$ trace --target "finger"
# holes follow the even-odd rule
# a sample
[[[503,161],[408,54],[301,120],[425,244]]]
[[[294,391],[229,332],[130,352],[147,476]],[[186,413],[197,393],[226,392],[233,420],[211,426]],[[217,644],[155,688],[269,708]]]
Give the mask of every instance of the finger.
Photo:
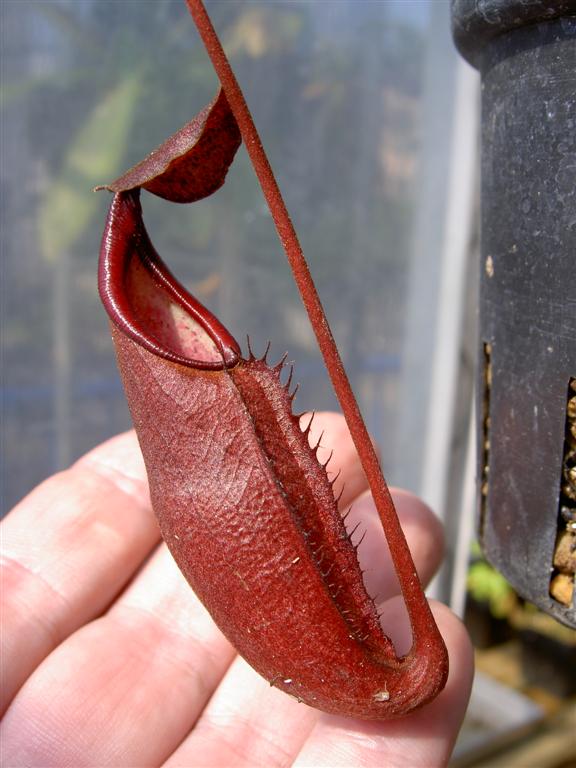
[[[10,765],[64,765],[83,766],[128,765],[132,766],[159,765],[176,747],[190,729],[234,656],[234,651],[219,631],[178,570],[166,547],[162,545],[133,582],[106,615],[81,629],[63,643],[41,664],[13,701],[0,727],[4,753],[10,756]]]
[[[200,765],[204,768],[265,766],[269,768],[291,765],[292,758],[313,728],[319,713],[273,687],[261,677],[241,657],[236,657],[219,687],[190,734],[166,762],[162,768],[186,768],[192,765]]]
[[[365,573],[365,581],[369,593],[381,600],[399,592],[399,587],[380,520],[371,497],[366,494],[368,483],[344,418],[341,414],[330,412],[317,412],[314,417],[309,435],[310,446],[316,446],[320,442],[318,453],[319,461],[324,462],[332,455],[329,465],[329,476],[333,477],[340,473],[334,487],[336,497],[343,490],[339,503],[340,511],[346,511],[346,526],[349,531],[356,529],[354,544],[363,539],[358,551],[361,568]],[[405,533],[413,558],[416,562],[421,581],[426,584],[431,580],[442,560],[444,549],[444,538],[442,524],[426,504],[411,492],[392,488],[391,492],[396,510]],[[305,414],[301,420],[303,427],[307,425],[311,414]]]
[[[47,480],[26,497],[2,522],[2,560],[0,564],[2,581],[2,662],[4,670],[1,705],[3,711],[32,670],[66,637],[87,621],[100,614],[129,579],[158,540],[159,533],[151,512],[143,462],[134,433],[126,433],[103,444],[80,460],[70,469]]]
[[[194,729],[167,763],[170,768],[190,765],[201,758],[202,766],[241,766],[264,765],[271,767],[289,765],[292,757],[296,755],[318,718],[318,712],[281,693],[260,677],[241,659],[236,659],[226,674],[220,686],[202,713]],[[413,495],[402,491],[394,491],[394,500],[421,579],[428,580],[441,560],[442,545],[441,526],[427,506]],[[378,588],[381,598],[399,593],[397,579],[392,565],[386,561],[387,550],[379,519],[370,496],[366,494],[353,504],[369,523],[377,536],[376,545],[371,545],[368,535],[359,550],[361,567],[383,568],[384,573],[376,576],[372,585]],[[386,631],[401,626],[402,618],[396,614],[405,612],[403,603],[395,601],[395,613],[390,614],[389,605],[385,603],[383,610]],[[400,644],[406,640],[395,631],[392,638]]]
[[[364,575],[364,583],[369,594],[379,603],[399,593],[400,588],[387,541],[372,498],[367,492],[354,502],[345,521],[348,531],[355,531],[352,537],[352,544],[360,543],[357,549],[357,556]],[[441,564],[444,550],[444,540],[442,524],[427,505],[420,499],[409,492],[399,489],[391,489],[394,504],[420,579],[424,585],[428,584]]]
[[[416,712],[397,720],[387,721],[361,721],[323,715],[318,719],[313,731],[294,762],[294,766],[329,766],[335,768],[356,765],[366,768],[396,768],[434,766],[446,766],[466,710],[473,678],[473,651],[466,631],[458,619],[442,604],[432,604],[433,612],[447,646],[450,660],[450,672],[446,687],[434,701]]]
[[[318,455],[319,462],[324,463],[330,458],[327,468],[329,478],[333,479],[340,473],[334,485],[334,494],[339,500],[339,508],[344,511],[353,501],[358,496],[368,488],[368,484],[346,422],[342,415],[334,412],[317,412],[314,416],[309,434],[309,443],[314,448],[319,442]],[[301,428],[307,427],[312,414],[304,414],[301,418]]]

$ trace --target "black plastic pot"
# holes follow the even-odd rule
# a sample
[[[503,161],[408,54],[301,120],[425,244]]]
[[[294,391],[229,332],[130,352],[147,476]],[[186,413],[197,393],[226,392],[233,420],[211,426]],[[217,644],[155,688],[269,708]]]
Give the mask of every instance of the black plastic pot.
[[[571,569],[561,571],[567,590],[561,600],[552,580],[560,575],[554,560],[559,534],[571,531],[570,514],[576,519],[576,483],[570,485],[576,460],[576,444],[569,415],[576,377],[576,0],[452,0],[453,36],[461,54],[479,70],[482,78],[482,245],[478,395],[478,423],[479,535],[486,557],[509,581],[519,594],[568,625],[576,626],[575,595],[570,596]]]

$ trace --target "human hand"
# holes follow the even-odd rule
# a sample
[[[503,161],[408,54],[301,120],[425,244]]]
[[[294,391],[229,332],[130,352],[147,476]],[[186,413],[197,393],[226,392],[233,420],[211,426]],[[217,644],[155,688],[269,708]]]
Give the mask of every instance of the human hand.
[[[132,431],[102,444],[66,471],[47,479],[18,505],[2,523],[2,667],[0,740],[4,766],[75,766],[182,766],[190,767],[267,766],[442,766],[447,762],[468,701],[472,676],[472,653],[466,631],[448,609],[438,603],[432,607],[450,654],[450,674],[446,688],[431,704],[404,718],[388,722],[362,721],[327,715],[298,703],[260,678],[234,651],[183,578],[160,538],[150,505],[143,461]],[[382,564],[383,535],[352,442],[341,416],[317,413],[313,428],[334,451],[330,469],[340,469],[345,488],[340,507],[354,505],[346,525],[361,518],[369,531],[358,552],[369,590],[384,604],[384,627],[401,653],[409,649],[410,635],[392,565]],[[442,535],[439,523],[421,501],[403,491],[392,493],[421,579],[427,584],[441,561]]]

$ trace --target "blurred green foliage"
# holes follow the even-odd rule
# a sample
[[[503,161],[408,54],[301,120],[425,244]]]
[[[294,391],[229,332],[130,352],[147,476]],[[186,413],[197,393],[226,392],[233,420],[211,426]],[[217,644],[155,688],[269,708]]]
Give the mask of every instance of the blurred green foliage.
[[[467,578],[468,591],[472,598],[479,603],[487,604],[492,615],[498,619],[508,618],[518,605],[518,599],[513,589],[501,574],[494,569],[485,560],[477,560],[471,564]]]
[[[38,220],[39,238],[42,251],[50,262],[57,259],[61,253],[69,251],[92,223],[98,208],[96,198],[87,192],[96,185],[100,179],[111,179],[125,155],[133,122],[135,108],[141,88],[140,77],[130,74],[101,99],[79,128],[78,133],[70,143],[62,162],[60,173],[56,175],[50,186],[50,193],[42,198]]]

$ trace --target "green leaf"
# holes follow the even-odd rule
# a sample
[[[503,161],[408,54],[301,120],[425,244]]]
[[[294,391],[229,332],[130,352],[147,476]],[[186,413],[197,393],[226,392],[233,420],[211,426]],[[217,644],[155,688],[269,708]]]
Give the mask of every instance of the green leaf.
[[[65,155],[60,174],[49,186],[39,212],[39,239],[42,252],[48,261],[55,261],[61,252],[69,250],[84,232],[99,208],[99,202],[91,190],[100,179],[113,176],[117,171],[127,147],[140,88],[140,79],[132,73],[106,95],[88,116]]]

